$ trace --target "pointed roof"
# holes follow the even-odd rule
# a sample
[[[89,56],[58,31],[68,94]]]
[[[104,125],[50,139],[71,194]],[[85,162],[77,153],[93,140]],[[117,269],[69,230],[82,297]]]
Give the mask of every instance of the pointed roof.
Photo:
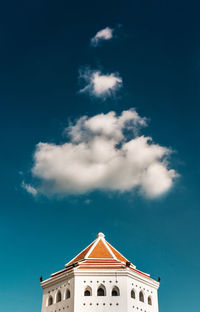
[[[94,260],[91,262],[102,260],[106,260],[104,261],[110,260],[114,260],[114,262],[120,262],[124,264],[129,263],[129,261],[120,253],[110,244],[106,241],[105,236],[105,235],[101,232],[97,234],[97,237],[95,241],[94,241],[87,247],[74,258],[64,266],[68,267],[78,262],[84,262],[88,263],[87,259],[88,260]],[[136,266],[131,265],[134,267]]]
[[[150,278],[150,275],[136,269],[136,266],[130,262],[119,252],[109,243],[106,241],[104,233],[97,233],[97,238],[87,247],[82,251],[74,258],[64,266],[66,268],[55,273],[51,274],[51,279],[61,274],[66,272],[70,272],[75,269],[78,270],[98,270],[96,269],[109,270],[116,269],[133,271],[146,277]]]
[[[52,274],[49,278],[41,282],[42,289],[44,288],[52,282],[57,279],[61,278],[67,274],[72,274],[76,272],[80,272],[86,274],[86,275],[91,272],[90,270],[96,274],[101,269],[104,275],[105,271],[110,272],[110,270],[114,270],[115,274],[118,272],[126,272],[131,274],[135,273],[143,278],[147,278],[155,283],[159,288],[159,283],[154,281],[150,276],[150,275],[139,270],[130,262],[119,252],[110,244],[105,240],[105,235],[102,233],[98,233],[97,238],[87,247],[69,262],[65,266],[65,268]]]

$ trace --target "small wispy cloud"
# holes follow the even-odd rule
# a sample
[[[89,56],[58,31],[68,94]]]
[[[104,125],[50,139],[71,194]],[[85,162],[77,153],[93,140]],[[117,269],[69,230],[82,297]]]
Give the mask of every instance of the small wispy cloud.
[[[114,29],[110,28],[111,27],[107,27],[97,32],[95,36],[91,39],[91,45],[94,47],[98,46],[100,42],[104,41],[105,40],[109,40],[113,38],[113,35]]]
[[[85,83],[87,84],[78,92],[83,93],[88,93],[89,95],[104,99],[104,100],[108,97],[115,95],[116,91],[120,89],[121,88],[123,83],[122,79],[118,73],[103,74],[101,71],[97,70],[92,70],[88,68],[85,68],[79,71],[79,79]]]
[[[87,205],[89,205],[91,203],[91,199],[87,199],[83,202]]]
[[[32,186],[29,184],[27,184],[23,181],[21,185],[23,189],[24,189],[33,196],[35,197],[38,193],[37,189]]]

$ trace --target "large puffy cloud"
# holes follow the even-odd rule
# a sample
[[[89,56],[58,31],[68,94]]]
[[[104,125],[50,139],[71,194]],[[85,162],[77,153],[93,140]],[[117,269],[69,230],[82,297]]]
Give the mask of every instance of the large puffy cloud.
[[[85,69],[80,70],[80,74],[79,76],[80,80],[85,81],[83,82],[87,84],[78,92],[83,93],[88,93],[89,95],[104,99],[113,95],[117,92],[116,91],[122,87],[122,79],[117,73],[103,74],[101,71],[97,70],[92,70],[87,68],[83,68]]]
[[[111,27],[107,27],[97,32],[95,36],[91,39],[91,45],[95,47],[98,46],[101,41],[105,40],[109,40],[113,38],[113,35],[114,29],[110,28]]]
[[[34,155],[34,165],[32,169],[32,173],[35,178],[39,179],[41,183],[38,192],[46,194],[59,194],[63,195],[72,194],[83,194],[94,190],[127,191],[138,190],[147,197],[152,198],[162,195],[170,189],[177,174],[174,170],[168,168],[168,159],[171,152],[168,148],[153,143],[151,138],[138,134],[141,127],[146,126],[146,119],[140,117],[134,109],[130,109],[121,113],[118,117],[115,112],[110,112],[106,114],[99,114],[93,117],[84,116],[66,128],[68,139],[64,144],[59,145],[47,143],[39,143],[36,147]]]

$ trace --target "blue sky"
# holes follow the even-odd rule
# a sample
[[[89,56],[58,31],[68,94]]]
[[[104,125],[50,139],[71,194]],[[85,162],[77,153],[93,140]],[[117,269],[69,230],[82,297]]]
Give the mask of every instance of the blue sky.
[[[1,250],[0,259],[1,273],[0,290],[1,294],[0,311],[31,312],[40,310],[42,297],[39,280],[41,275],[45,278],[59,269],[95,238],[98,232],[104,232],[108,241],[112,244],[140,269],[151,274],[153,278],[161,277],[159,296],[160,312],[197,311],[199,306],[200,251],[199,246],[200,231],[199,156],[199,137],[200,131],[199,118],[200,28],[198,3],[182,1],[102,1],[98,4],[93,1],[70,3],[63,1],[35,1],[2,2],[0,13],[0,36],[1,40],[0,59],[0,128],[1,149],[0,158],[1,181],[0,186],[0,238]],[[106,172],[102,183],[109,182],[103,191],[97,179],[94,191],[89,183],[82,193],[79,189],[86,185],[84,176],[84,183],[78,185],[76,178],[72,189],[68,176],[64,176],[64,191],[60,192],[60,177],[51,176],[51,181],[45,179],[41,169],[36,177],[30,171],[37,165],[33,160],[38,142],[50,144],[54,147],[68,143],[76,144],[64,131],[70,124],[75,126],[81,117],[87,115],[87,120],[102,113],[115,112],[117,117],[134,107],[141,118],[146,118],[148,126],[135,129],[140,133],[131,138],[125,132],[126,142],[139,136],[149,136],[157,146],[169,148],[174,152],[165,156],[165,161],[157,159],[168,170],[173,169],[179,176],[170,178],[171,184],[164,193],[160,194],[156,185],[159,196],[147,196],[147,190],[151,192],[155,179],[149,187],[142,179],[137,187],[126,186],[130,189],[123,192],[120,177],[117,170],[112,172],[114,179]],[[94,91],[94,84],[84,92],[78,92],[89,84],[94,72],[121,78],[123,83],[109,93],[104,92],[97,96]],[[102,40],[98,46],[91,46],[90,41],[94,35],[106,27],[114,29],[112,39]],[[22,182],[35,188],[38,196],[33,196],[22,187]],[[87,80],[79,79],[80,69],[87,74]],[[125,142],[117,141],[119,150]],[[76,171],[76,176],[81,178],[81,171]],[[124,159],[124,167],[131,165]],[[119,182],[118,190],[113,182]],[[139,177],[143,171],[138,170]],[[59,162],[56,156],[55,164]]]

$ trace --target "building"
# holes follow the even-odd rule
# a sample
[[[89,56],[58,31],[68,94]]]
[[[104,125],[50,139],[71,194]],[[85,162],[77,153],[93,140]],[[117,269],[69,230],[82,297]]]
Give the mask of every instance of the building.
[[[48,279],[40,283],[43,290],[42,312],[57,312],[61,311],[72,312],[129,312],[133,311],[148,312],[158,312],[158,298],[157,291],[159,287],[159,282],[151,279],[149,274],[144,273],[140,271],[120,253],[106,241],[103,233],[99,233],[95,241],[93,242],[66,265],[64,269],[55,273]]]

